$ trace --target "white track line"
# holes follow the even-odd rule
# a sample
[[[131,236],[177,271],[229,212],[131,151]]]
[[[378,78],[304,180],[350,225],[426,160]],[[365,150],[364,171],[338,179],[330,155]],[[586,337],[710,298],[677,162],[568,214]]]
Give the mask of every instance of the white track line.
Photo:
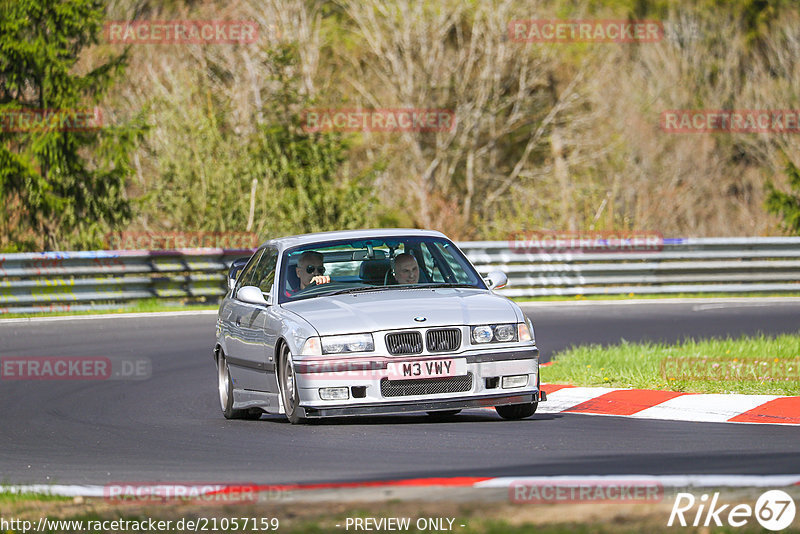
[[[570,387],[560,389],[552,393],[547,393],[547,401],[539,404],[536,412],[543,413],[559,413],[572,407],[610,392],[616,391],[620,388],[584,387]],[[547,391],[546,385],[542,388]]]
[[[630,416],[636,418],[659,419],[702,422],[726,422],[730,419],[753,409],[779,397],[774,395],[709,394],[687,394],[667,400],[657,405],[645,409]]]
[[[598,306],[612,306],[650,304],[695,304],[701,307],[709,306],[724,307],[739,307],[759,305],[788,304],[800,304],[800,297],[779,297],[734,297],[706,298],[702,297],[672,298],[632,299],[608,300],[588,300],[536,301],[517,301],[518,305],[524,308],[560,307],[581,306],[585,307]]]
[[[147,318],[170,317],[205,315],[216,315],[219,310],[196,310],[192,311],[147,312],[133,313],[123,313],[107,314],[45,317],[36,317],[5,319],[0,319],[0,324],[40,322],[51,322],[77,320],[116,319]]]
[[[478,489],[503,488],[528,484],[585,484],[596,483],[659,484],[664,487],[673,488],[700,487],[725,487],[742,488],[755,487],[759,488],[766,487],[774,488],[800,485],[800,474],[772,475],[732,475],[702,474],[656,475],[633,474],[626,475],[542,476],[498,477],[472,484],[471,487]],[[0,491],[12,493],[22,493],[63,496],[68,497],[103,497],[108,496],[107,486],[93,485],[55,485],[34,484],[30,485],[1,485]],[[199,484],[193,494],[204,494]],[[318,490],[300,488],[296,489],[311,493]],[[360,486],[352,486],[339,491],[350,491]],[[152,488],[168,486],[167,482],[162,485],[153,484]],[[143,490],[146,486],[137,486],[137,490]],[[216,491],[212,487],[208,492]]]
[[[686,474],[684,475],[599,475],[575,476],[506,477],[499,477],[473,484],[477,488],[500,488],[523,484],[564,483],[617,482],[636,483],[658,483],[665,487],[784,487],[800,484],[800,474],[774,475],[742,475]]]

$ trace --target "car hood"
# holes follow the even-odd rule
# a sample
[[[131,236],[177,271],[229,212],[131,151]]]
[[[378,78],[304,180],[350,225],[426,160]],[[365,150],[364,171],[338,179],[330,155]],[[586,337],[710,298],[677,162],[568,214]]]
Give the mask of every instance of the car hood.
[[[505,298],[479,289],[442,288],[438,289],[421,289],[389,290],[330,296],[324,296],[283,304],[285,308],[303,317],[322,335],[330,335],[396,329],[438,326],[513,323],[518,321],[513,304]],[[414,317],[426,317],[424,322],[415,321]]]

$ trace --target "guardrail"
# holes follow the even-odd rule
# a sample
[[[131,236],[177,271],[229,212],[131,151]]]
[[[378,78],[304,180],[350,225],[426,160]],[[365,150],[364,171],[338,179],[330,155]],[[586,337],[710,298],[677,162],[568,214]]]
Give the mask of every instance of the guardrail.
[[[510,242],[463,242],[458,244],[483,275],[495,269],[507,272],[509,285],[497,292],[510,297],[640,294],[787,292],[800,292],[800,237],[770,238],[708,238],[664,239],[657,251],[533,253],[516,250]],[[225,293],[227,269],[235,258],[250,254],[251,250],[194,249],[171,251],[112,251],[54,252],[0,255],[0,314],[119,308],[141,299],[155,298],[185,302],[215,302]]]
[[[252,254],[250,249],[185,249],[169,251],[109,251],[53,252],[0,255],[0,313],[29,313],[53,311],[75,311],[118,308],[133,305],[137,300],[154,298],[187,302],[217,301],[225,292],[227,271],[233,259]]]
[[[494,270],[503,270],[509,277],[508,287],[497,292],[511,297],[642,294],[711,293],[800,292],[800,237],[761,237],[757,238],[694,238],[662,239],[657,250],[591,252],[531,253],[515,251],[509,242],[464,242],[458,244],[482,274]]]

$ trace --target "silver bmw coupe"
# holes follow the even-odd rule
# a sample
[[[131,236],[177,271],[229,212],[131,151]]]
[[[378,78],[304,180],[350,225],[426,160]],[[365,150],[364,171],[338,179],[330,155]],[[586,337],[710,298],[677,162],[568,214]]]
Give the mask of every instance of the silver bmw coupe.
[[[538,354],[532,324],[513,301],[492,292],[508,281],[504,273],[496,270],[483,279],[459,248],[440,232],[402,229],[381,229],[319,233],[280,238],[263,243],[251,257],[234,261],[228,276],[229,289],[219,308],[213,355],[217,369],[219,400],[225,418],[259,418],[262,413],[285,414],[292,424],[325,417],[425,412],[435,417],[450,417],[467,408],[494,407],[501,418],[520,419],[533,415],[539,402],[547,399],[539,387]]]

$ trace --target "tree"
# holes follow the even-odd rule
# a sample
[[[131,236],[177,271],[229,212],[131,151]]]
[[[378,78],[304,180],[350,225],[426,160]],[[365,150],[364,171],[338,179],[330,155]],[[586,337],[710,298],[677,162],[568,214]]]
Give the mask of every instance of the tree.
[[[316,232],[337,229],[354,229],[372,226],[378,221],[377,198],[371,188],[371,183],[381,164],[374,164],[355,176],[351,176],[348,161],[350,145],[348,139],[337,133],[311,133],[304,131],[300,110],[309,108],[312,102],[298,90],[301,85],[297,72],[298,51],[296,46],[281,46],[269,52],[276,89],[271,98],[271,109],[264,109],[265,123],[260,127],[251,150],[251,177],[264,183],[266,211],[259,219],[261,233],[275,234]]]
[[[264,42],[243,46],[217,47],[182,47],[163,57],[157,47],[138,51],[132,59],[132,71],[143,62],[152,65],[127,87],[133,108],[147,101],[153,118],[140,152],[145,169],[138,213],[144,228],[179,229],[189,231],[254,232],[261,239],[313,231],[375,226],[381,219],[372,187],[379,165],[354,163],[351,149],[352,137],[334,133],[311,133],[303,130],[303,110],[314,105],[304,54],[313,55],[309,42],[295,43],[293,37],[280,42],[265,30],[274,9],[284,15],[306,9],[300,1],[258,4],[243,17],[260,21]],[[285,26],[304,34],[301,23],[286,22]],[[208,15],[193,12],[193,16],[202,19]]]
[[[800,169],[791,162],[787,162],[786,171],[792,191],[792,193],[785,193],[777,189],[771,182],[767,182],[767,191],[768,195],[766,201],[767,210],[776,215],[782,216],[784,225],[789,232],[800,236]]]
[[[376,146],[384,145],[389,173],[399,178],[386,185],[384,196],[405,204],[418,226],[443,230],[459,239],[474,238],[490,224],[504,225],[509,203],[519,196],[519,189],[542,183],[543,173],[534,166],[554,157],[549,137],[584,103],[580,92],[581,70],[560,88],[554,79],[555,48],[533,50],[508,38],[509,21],[526,17],[527,10],[512,0],[485,2],[461,2],[457,0],[430,2],[367,0],[339,0],[359,53],[345,47],[337,49],[348,68],[343,76],[341,100],[344,107],[448,109],[455,114],[455,126],[450,130],[435,132],[404,131],[387,135],[373,134]],[[564,204],[569,206],[570,189],[558,186]],[[514,227],[498,231],[506,236]]]
[[[82,74],[76,72],[79,55],[83,49],[97,43],[104,17],[103,4],[96,0],[0,0],[0,114],[3,126],[0,130],[0,195],[3,201],[0,213],[0,247],[21,250],[96,247],[101,244],[103,234],[129,221],[132,209],[125,193],[125,181],[131,170],[128,156],[144,128],[137,119],[121,125],[103,125],[101,119],[87,125],[81,124],[86,109],[95,114],[101,100],[118,76],[123,73],[127,60],[127,51]]]

